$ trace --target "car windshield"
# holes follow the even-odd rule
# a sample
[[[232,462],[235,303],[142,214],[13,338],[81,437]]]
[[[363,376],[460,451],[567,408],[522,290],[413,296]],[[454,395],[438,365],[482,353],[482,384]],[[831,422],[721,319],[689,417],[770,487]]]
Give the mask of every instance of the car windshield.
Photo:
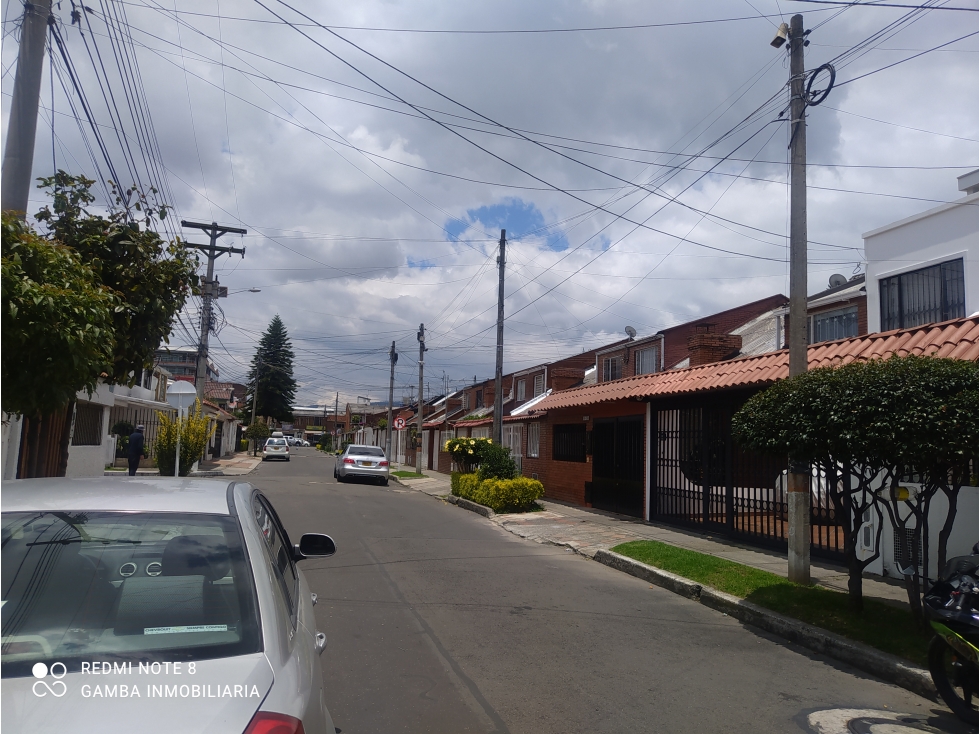
[[[286,445],[286,439],[269,439],[267,446],[282,446]]]
[[[24,512],[2,514],[2,677],[29,676],[35,662],[64,662],[69,671],[78,671],[82,660],[141,661],[196,660],[241,655],[261,650],[259,627],[252,580],[235,518],[214,515],[166,513]]]
[[[378,447],[366,446],[352,446],[348,448],[348,454],[353,455],[368,456],[383,457],[384,453],[382,449]]]

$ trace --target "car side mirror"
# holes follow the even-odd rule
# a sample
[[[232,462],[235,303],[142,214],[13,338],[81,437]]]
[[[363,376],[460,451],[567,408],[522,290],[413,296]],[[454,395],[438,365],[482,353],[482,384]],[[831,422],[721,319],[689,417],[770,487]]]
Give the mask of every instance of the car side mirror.
[[[334,555],[337,549],[334,541],[329,535],[313,533],[308,533],[301,536],[299,544],[294,546],[294,560],[299,561],[307,558],[322,557],[328,557]]]

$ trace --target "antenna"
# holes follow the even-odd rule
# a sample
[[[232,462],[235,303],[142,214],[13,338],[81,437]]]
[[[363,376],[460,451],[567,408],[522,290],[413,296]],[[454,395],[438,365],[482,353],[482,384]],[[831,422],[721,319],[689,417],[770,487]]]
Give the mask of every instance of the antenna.
[[[625,332],[628,336],[630,340],[634,339],[636,337],[637,333],[636,329],[631,326],[625,326]]]
[[[848,280],[845,275],[839,274],[832,274],[829,279],[829,287],[832,288],[841,286],[846,284]]]

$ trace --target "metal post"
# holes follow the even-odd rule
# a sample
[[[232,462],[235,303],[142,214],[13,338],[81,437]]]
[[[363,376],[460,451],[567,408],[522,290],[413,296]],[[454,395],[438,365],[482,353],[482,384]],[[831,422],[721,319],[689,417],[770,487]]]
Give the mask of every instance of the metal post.
[[[256,365],[256,370],[255,383],[253,387],[253,401],[251,420],[250,426],[254,426],[256,419],[258,387],[262,363],[260,359],[258,359]],[[257,438],[253,438],[253,456],[257,455]]]
[[[19,217],[25,217],[32,183],[32,171],[40,91],[45,51],[45,39],[49,17],[51,13],[51,0],[34,0],[24,3],[24,12],[16,73],[13,88],[8,130],[2,165],[2,178],[0,182],[0,207],[4,211],[15,211]]]
[[[499,275],[498,298],[497,333],[493,427],[493,439],[502,446],[502,422],[503,400],[502,388],[503,366],[504,301],[504,297],[506,230],[502,229],[499,244],[500,249],[498,260]]]
[[[184,408],[180,407],[178,411],[177,442],[176,443],[175,470],[175,478],[179,478],[181,438],[183,415]]]
[[[791,161],[790,176],[790,238],[789,373],[792,377],[806,372],[808,367],[807,300],[807,238],[805,80],[804,48],[805,38],[802,14],[791,17],[789,32],[791,113],[790,118]],[[808,585],[810,581],[810,472],[808,463],[794,460],[790,456],[788,477],[788,579],[793,582]]]
[[[391,347],[389,355],[390,363],[389,397],[388,404],[386,434],[386,453],[388,461],[392,462],[392,442],[393,420],[393,405],[394,383],[395,368],[398,358],[395,341],[392,341]]]
[[[424,354],[426,350],[425,343],[424,324],[422,323],[418,332],[417,337],[419,344],[419,358],[418,399],[417,432],[418,446],[416,450],[416,473],[420,475],[423,471],[421,466],[423,453],[422,447],[424,414],[424,391],[423,387],[424,373]]]

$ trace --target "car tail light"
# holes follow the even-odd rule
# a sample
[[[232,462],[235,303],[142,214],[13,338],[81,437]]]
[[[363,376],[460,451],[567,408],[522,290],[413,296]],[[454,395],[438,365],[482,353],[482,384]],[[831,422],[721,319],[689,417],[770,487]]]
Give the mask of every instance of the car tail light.
[[[302,721],[294,717],[282,714],[259,711],[252,718],[243,734],[305,734]]]
[[[389,462],[385,460],[383,460],[379,462],[379,466],[388,466],[389,464]]]
[[[351,465],[355,464],[355,461],[351,458],[345,458],[343,461],[344,464],[348,464]]]

